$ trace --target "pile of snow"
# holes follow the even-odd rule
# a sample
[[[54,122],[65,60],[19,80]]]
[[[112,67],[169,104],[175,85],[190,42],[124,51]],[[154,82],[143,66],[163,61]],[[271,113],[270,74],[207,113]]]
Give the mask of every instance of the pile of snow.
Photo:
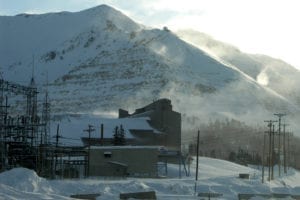
[[[184,176],[180,179],[178,176],[178,170],[179,166],[175,165],[169,165],[168,169],[168,173],[171,177],[163,179],[139,179],[135,178],[119,179],[92,178],[77,180],[48,180],[38,177],[35,172],[22,168],[18,168],[7,171],[0,174],[0,199],[72,199],[68,196],[75,194],[81,194],[102,193],[97,199],[119,199],[119,194],[122,193],[148,191],[155,191],[158,199],[200,199],[194,195],[195,178],[195,161],[191,166],[191,177]],[[290,169],[288,175],[278,178],[274,181],[262,184],[260,171],[255,169],[239,165],[229,162],[221,160],[201,157],[199,160],[199,180],[197,183],[197,192],[203,192],[220,193],[224,195],[217,199],[238,199],[237,195],[240,193],[262,193],[266,194],[277,193],[284,193],[294,195],[300,195],[300,174],[297,170]],[[238,179],[238,173],[250,173],[250,179]]]

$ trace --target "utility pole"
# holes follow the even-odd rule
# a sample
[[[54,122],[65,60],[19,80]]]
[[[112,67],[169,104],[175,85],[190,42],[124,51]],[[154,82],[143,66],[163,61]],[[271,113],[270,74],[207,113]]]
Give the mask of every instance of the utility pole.
[[[56,175],[57,166],[58,158],[57,153],[58,155],[58,146],[59,138],[61,138],[61,136],[59,134],[59,124],[57,124],[57,127],[56,136],[54,136],[56,140],[55,147],[55,159],[54,172]]]
[[[292,135],[291,131],[290,133],[289,131],[287,137],[288,135],[288,148],[287,152],[288,158],[287,156],[288,170],[290,166],[290,155],[291,157],[290,152],[290,139]]]
[[[265,132],[268,133],[269,137],[269,143],[268,160],[268,181],[270,181],[272,176],[271,175],[271,165],[273,168],[273,156],[274,140],[272,140],[272,138],[274,139],[274,134],[271,133],[273,133],[272,129],[273,125],[274,122],[278,122],[277,121],[271,120],[267,120],[263,121],[268,123],[267,127],[269,127],[269,131]]]
[[[275,149],[274,151],[275,143],[275,125],[272,125],[272,132],[271,130],[272,134],[272,147],[271,162],[271,180],[274,180],[274,157],[275,151],[274,153]]]
[[[283,124],[283,149],[284,163],[284,173],[287,174],[287,166],[286,151],[286,126],[288,126],[288,124]]]
[[[89,142],[88,146],[90,146],[90,144],[91,132],[95,131],[95,130],[92,125],[88,125],[88,129],[84,130],[84,132],[88,132],[89,136],[89,141],[88,144]]]
[[[199,158],[199,144],[200,130],[198,130],[197,141],[197,148],[196,157],[197,155],[196,160],[196,174],[195,189],[195,196],[196,194],[197,186],[198,176],[198,172]]]
[[[88,145],[88,157],[87,162],[88,160],[87,165],[87,176],[89,176],[89,171],[90,157],[90,149],[91,139],[90,141],[91,137],[91,132],[95,131],[95,130],[92,125],[88,125],[88,129],[84,130],[84,132],[88,132],[89,136]]]
[[[279,113],[277,113],[273,115],[278,116],[279,120],[278,135],[278,159],[279,157],[278,161],[278,165],[279,171],[278,170],[279,176],[280,178],[281,174],[281,118],[287,114]]]
[[[265,154],[265,149],[266,143],[265,145],[266,141],[266,134],[264,134],[264,143],[263,147],[262,160],[262,183],[264,183],[264,168]]]

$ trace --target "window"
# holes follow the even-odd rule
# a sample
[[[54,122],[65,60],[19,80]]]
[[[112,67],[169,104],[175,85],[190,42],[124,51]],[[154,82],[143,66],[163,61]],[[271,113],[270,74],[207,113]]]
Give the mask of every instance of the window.
[[[107,158],[111,158],[112,154],[112,152],[104,152],[104,157]]]

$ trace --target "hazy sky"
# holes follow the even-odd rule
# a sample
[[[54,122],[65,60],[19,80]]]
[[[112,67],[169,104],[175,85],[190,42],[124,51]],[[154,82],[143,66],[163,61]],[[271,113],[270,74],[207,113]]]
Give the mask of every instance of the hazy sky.
[[[230,43],[249,53],[261,53],[282,59],[300,69],[300,25],[299,21],[300,17],[300,0],[0,0],[0,15],[15,15],[21,13],[39,13],[65,11],[78,11],[102,4],[106,4],[114,7],[126,14],[134,20],[146,25],[161,28],[165,26],[174,31],[181,28],[191,28],[208,34],[219,40]]]

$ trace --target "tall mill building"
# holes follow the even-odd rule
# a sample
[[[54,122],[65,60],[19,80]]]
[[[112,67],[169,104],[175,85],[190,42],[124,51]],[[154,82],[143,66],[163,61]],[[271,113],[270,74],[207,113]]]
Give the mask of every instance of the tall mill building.
[[[181,147],[181,114],[175,111],[173,111],[172,107],[171,100],[167,99],[160,99],[144,107],[136,109],[134,113],[130,114],[127,110],[119,109],[119,118],[139,118],[143,117],[147,118],[147,121],[149,124],[155,131],[151,130],[152,131],[129,129],[130,132],[134,137],[138,145],[157,145],[164,146],[171,150],[175,150],[180,151]]]

